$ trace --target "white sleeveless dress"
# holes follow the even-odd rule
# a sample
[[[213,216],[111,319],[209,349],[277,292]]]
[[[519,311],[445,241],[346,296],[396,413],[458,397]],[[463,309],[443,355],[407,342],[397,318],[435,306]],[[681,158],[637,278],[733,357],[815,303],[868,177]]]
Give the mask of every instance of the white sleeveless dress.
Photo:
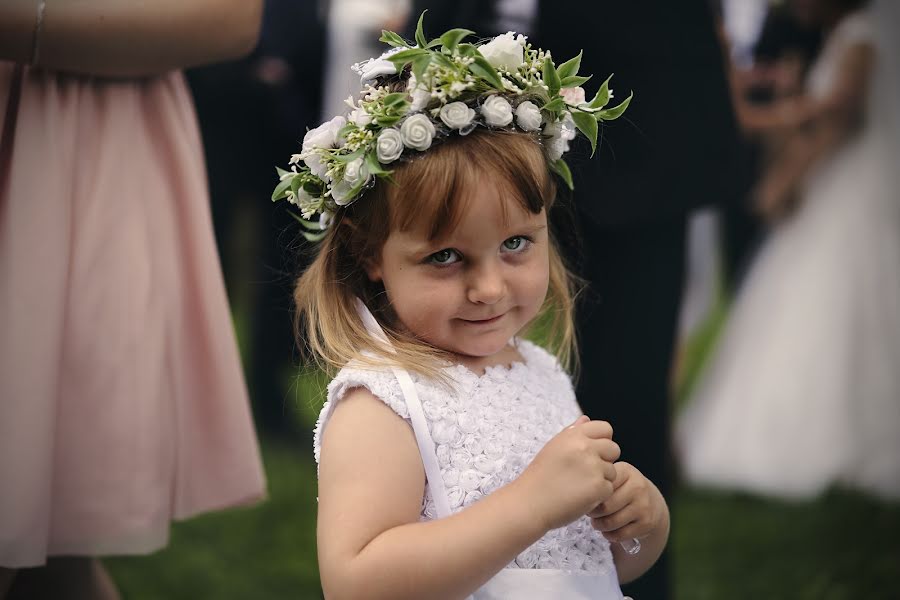
[[[550,354],[528,341],[515,342],[524,361],[507,366],[488,367],[482,377],[459,365],[444,369],[456,388],[452,394],[434,382],[413,373],[401,376],[388,368],[374,370],[349,366],[341,370],[329,386],[327,399],[314,433],[314,453],[319,462],[321,436],[336,403],[354,388],[365,387],[414,428],[428,476],[430,462],[434,468],[426,486],[420,519],[426,521],[456,513],[518,477],[544,444],[581,414],[569,378]],[[477,600],[512,598],[527,600],[589,599],[598,600],[622,600],[609,542],[591,526],[590,519],[585,516],[562,528],[552,530],[526,550],[472,596]],[[415,389],[412,400],[400,382],[404,376]]]
[[[900,498],[900,188],[891,183],[900,165],[886,138],[887,118],[898,109],[881,110],[880,76],[872,78],[865,127],[828,158],[818,164],[805,181],[800,209],[772,232],[739,294],[710,366],[676,426],[676,441],[684,476],[693,484],[741,490],[784,498],[810,498],[835,484],[853,487],[884,497]],[[813,97],[827,97],[835,84],[847,49],[858,43],[874,43],[877,61],[887,58],[873,36],[876,30],[867,12],[856,12],[845,18],[832,32],[810,74],[806,87]]]

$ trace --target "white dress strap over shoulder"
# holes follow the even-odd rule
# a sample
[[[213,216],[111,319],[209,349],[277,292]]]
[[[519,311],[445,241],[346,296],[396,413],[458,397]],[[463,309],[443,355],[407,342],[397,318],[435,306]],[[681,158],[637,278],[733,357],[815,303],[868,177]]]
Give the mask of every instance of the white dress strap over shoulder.
[[[444,518],[451,514],[448,498],[435,451],[435,446],[429,431],[423,408],[409,373],[400,367],[392,367],[392,371],[397,379],[405,400],[425,471],[427,481],[433,496],[436,511],[439,518]],[[356,298],[357,310],[368,332],[383,343],[391,344],[372,314],[362,301]]]

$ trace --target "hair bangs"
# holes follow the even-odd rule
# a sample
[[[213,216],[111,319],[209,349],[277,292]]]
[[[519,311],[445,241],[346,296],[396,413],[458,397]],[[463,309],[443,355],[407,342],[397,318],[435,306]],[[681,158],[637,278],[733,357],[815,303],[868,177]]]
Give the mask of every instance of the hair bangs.
[[[552,205],[556,192],[555,185],[547,167],[541,146],[534,137],[520,133],[492,132],[476,130],[467,136],[451,138],[425,155],[398,168],[393,175],[396,185],[388,185],[386,192],[390,208],[391,228],[403,231],[415,230],[426,231],[429,240],[440,239],[453,231],[459,223],[471,196],[468,192],[476,186],[491,182],[508,195],[525,211],[536,214]],[[505,202],[501,204],[505,220],[507,207]]]

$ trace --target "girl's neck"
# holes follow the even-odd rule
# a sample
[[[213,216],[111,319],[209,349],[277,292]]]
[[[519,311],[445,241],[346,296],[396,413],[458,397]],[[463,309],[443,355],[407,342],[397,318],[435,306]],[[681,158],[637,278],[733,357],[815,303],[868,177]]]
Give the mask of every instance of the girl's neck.
[[[485,370],[489,367],[499,366],[508,367],[517,362],[524,362],[524,358],[513,345],[508,345],[492,355],[485,357],[474,356],[454,355],[455,364],[462,366],[480,376],[484,374]]]

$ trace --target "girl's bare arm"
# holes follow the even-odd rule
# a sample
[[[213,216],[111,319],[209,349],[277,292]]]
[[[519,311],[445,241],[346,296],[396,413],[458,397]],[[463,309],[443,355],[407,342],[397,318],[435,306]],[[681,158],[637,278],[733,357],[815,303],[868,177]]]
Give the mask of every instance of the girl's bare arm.
[[[618,448],[610,439],[590,439],[571,427],[552,439],[524,475],[450,517],[427,522],[419,522],[425,477],[412,428],[366,390],[358,389],[349,393],[336,407],[323,436],[319,481],[318,545],[321,582],[327,599],[461,599],[472,593],[549,530],[582,515],[593,499],[611,494],[613,474],[603,472],[618,455]],[[591,422],[582,430],[608,428],[606,423]],[[601,464],[600,454],[607,454],[609,462]],[[564,480],[580,482],[573,485],[563,485]]]
[[[40,39],[39,65],[52,69],[99,76],[128,77],[153,75],[176,69],[234,58],[247,53],[255,46],[259,34],[262,0],[46,0]],[[3,0],[0,4],[0,59],[26,63],[30,61],[38,0]]]

